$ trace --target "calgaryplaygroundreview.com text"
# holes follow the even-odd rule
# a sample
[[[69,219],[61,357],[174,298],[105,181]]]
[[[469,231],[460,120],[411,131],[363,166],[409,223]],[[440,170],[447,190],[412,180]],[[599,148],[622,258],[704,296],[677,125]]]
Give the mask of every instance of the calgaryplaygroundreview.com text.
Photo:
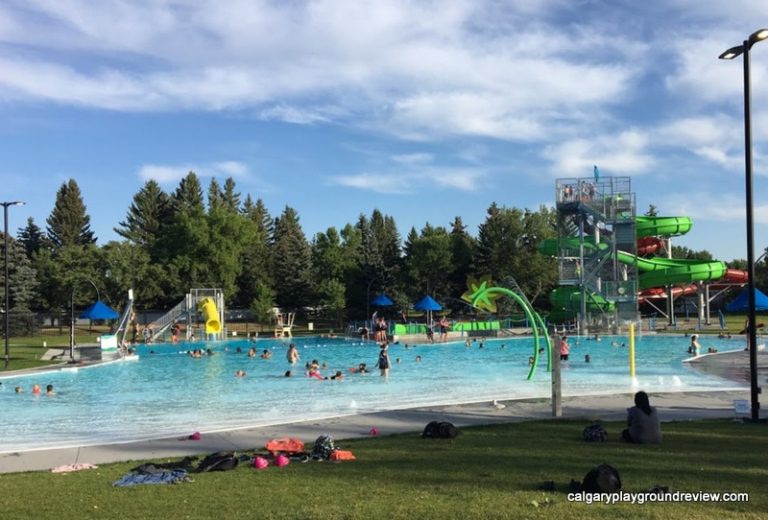
[[[569,502],[582,502],[588,504],[599,503],[612,504],[621,503],[642,504],[650,502],[749,502],[749,494],[745,492],[684,492],[680,491],[672,492],[628,492],[621,491],[610,493],[595,493],[583,492],[569,493],[567,497]]]

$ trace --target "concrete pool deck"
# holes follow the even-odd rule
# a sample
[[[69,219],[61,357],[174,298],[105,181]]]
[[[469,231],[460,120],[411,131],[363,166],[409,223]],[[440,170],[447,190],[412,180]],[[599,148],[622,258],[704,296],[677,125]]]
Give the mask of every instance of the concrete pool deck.
[[[166,438],[126,443],[26,451],[0,454],[0,473],[46,470],[63,465],[78,463],[99,464],[122,461],[147,461],[210,453],[220,451],[247,451],[263,448],[267,440],[280,437],[293,437],[301,439],[310,447],[318,435],[329,434],[336,439],[367,437],[373,427],[379,430],[379,435],[421,431],[427,423],[434,420],[451,422],[460,427],[485,424],[507,423],[552,418],[551,405],[549,398],[502,401],[503,408],[488,402],[445,406],[423,407],[302,422],[273,426],[249,428],[211,433],[203,432],[200,441]],[[662,421],[724,418],[736,418],[733,401],[739,399],[749,399],[749,388],[740,391],[723,391],[651,394],[651,402],[658,410]],[[569,397],[563,399],[563,419],[582,420],[625,420],[627,407],[632,406],[632,393]],[[612,438],[617,438],[619,431],[610,431]]]

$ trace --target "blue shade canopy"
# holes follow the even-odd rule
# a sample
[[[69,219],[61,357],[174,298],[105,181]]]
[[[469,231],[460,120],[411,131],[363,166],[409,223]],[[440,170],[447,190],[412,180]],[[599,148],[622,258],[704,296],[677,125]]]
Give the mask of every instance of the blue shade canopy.
[[[394,302],[385,294],[379,294],[371,303],[372,305],[379,306],[390,306],[394,305]]]
[[[431,311],[437,311],[442,310],[442,306],[436,302],[433,298],[427,295],[418,302],[413,305],[416,310]]]
[[[96,302],[85,309],[83,311],[77,318],[84,319],[98,320],[107,319],[116,319],[119,315],[117,312],[100,300],[97,300]]]
[[[726,310],[729,312],[744,312],[748,311],[749,301],[748,303],[749,295],[748,287],[733,301],[726,305]],[[762,292],[759,289],[755,288],[755,309],[758,311],[764,311],[768,310],[768,297]]]

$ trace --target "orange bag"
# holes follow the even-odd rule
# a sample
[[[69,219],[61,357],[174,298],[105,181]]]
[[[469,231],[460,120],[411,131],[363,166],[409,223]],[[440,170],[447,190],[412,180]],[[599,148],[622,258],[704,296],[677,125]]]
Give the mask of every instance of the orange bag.
[[[356,460],[356,458],[351,451],[345,450],[335,450],[330,456],[329,460],[333,461]]]
[[[304,452],[304,444],[301,440],[292,438],[281,438],[279,439],[273,439],[268,441],[265,446],[267,450],[274,456],[277,453],[288,453],[288,454]]]

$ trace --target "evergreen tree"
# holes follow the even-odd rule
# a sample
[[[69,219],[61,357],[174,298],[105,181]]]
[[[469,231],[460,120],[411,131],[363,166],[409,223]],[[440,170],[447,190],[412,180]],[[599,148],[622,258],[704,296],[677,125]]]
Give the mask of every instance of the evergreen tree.
[[[167,223],[170,216],[170,202],[168,196],[155,180],[149,180],[134,196],[125,220],[120,222],[118,228],[114,228],[115,232],[132,243],[143,248],[148,252],[153,252],[161,234],[161,227]]]
[[[299,217],[294,209],[287,206],[275,223],[273,253],[274,251],[273,276],[277,290],[277,301],[280,306],[299,308],[307,306],[310,302],[311,251],[299,222]]]
[[[73,178],[62,184],[56,195],[55,205],[52,212],[46,221],[48,237],[56,248],[62,248],[71,246],[92,244],[96,242],[96,238],[90,228],[90,218],[86,211],[79,187]]]
[[[475,239],[467,232],[460,216],[456,216],[451,226],[450,239],[451,245],[452,270],[449,276],[451,284],[451,291],[453,296],[457,297],[463,293],[466,289],[466,283],[471,274],[473,264],[476,245]]]
[[[409,255],[405,260],[409,277],[410,295],[412,300],[427,294],[440,298],[450,296],[450,281],[448,277],[452,269],[451,246],[450,236],[444,227],[433,228],[428,222],[418,237],[414,237],[413,233],[409,233],[408,242]]]
[[[212,178],[209,184],[208,193],[208,208],[209,214],[220,208],[224,205],[224,199],[222,191],[220,186],[218,182],[215,178]]]
[[[236,302],[242,305],[250,305],[252,301],[259,298],[260,287],[273,288],[273,283],[271,275],[272,266],[271,253],[272,255],[271,218],[266,208],[261,200],[254,204],[249,194],[243,204],[242,212],[246,222],[246,226],[250,229],[248,233],[251,238],[248,242],[244,243],[244,248],[241,255],[241,271],[237,281],[238,293]],[[274,301],[270,307],[274,306]]]
[[[222,194],[223,202],[224,206],[229,210],[234,212],[240,210],[240,193],[235,192],[235,182],[232,177],[228,177],[225,182],[223,196]]]
[[[37,298],[37,286],[36,273],[22,243],[9,236],[8,241],[8,261],[9,309],[5,310],[9,312],[9,335],[29,335],[34,333],[38,327],[37,320],[31,310]],[[5,240],[0,246],[0,268],[5,269]],[[5,294],[4,287],[0,287],[0,298],[5,302]],[[2,333],[5,334],[5,320],[2,320]]]
[[[274,289],[261,281],[256,284],[254,291],[255,295],[249,306],[254,315],[255,320],[261,325],[262,331],[264,325],[270,323],[275,317],[274,309],[276,305]]]
[[[24,248],[28,258],[32,258],[34,254],[46,246],[47,241],[40,227],[36,225],[33,218],[29,217],[27,220],[27,225],[24,227],[19,229],[17,235],[19,241]]]
[[[176,213],[184,211],[195,213],[203,213],[205,209],[204,205],[202,188],[198,176],[191,170],[180,182],[178,187],[171,197],[172,210]]]

